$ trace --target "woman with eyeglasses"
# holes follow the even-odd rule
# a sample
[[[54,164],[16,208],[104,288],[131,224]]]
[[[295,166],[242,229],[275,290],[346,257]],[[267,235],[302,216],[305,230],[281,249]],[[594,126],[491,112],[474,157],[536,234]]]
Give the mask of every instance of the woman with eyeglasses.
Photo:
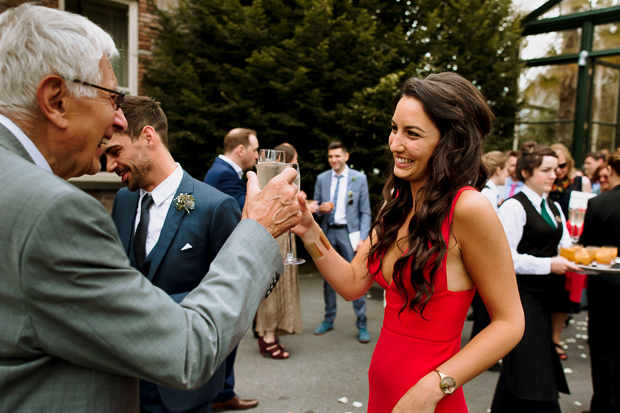
[[[549,146],[555,151],[558,157],[558,165],[555,171],[556,175],[556,179],[549,194],[549,198],[554,201],[559,203],[565,216],[568,216],[568,210],[570,198],[570,193],[573,191],[592,192],[592,188],[590,180],[586,177],[577,174],[577,170],[574,167],[574,161],[568,149],[565,145],[560,143]]]
[[[591,192],[591,182],[587,177],[577,175],[577,171],[574,167],[574,161],[568,149],[565,145],[559,143],[549,146],[558,155],[558,165],[555,170],[556,178],[548,198],[559,204],[565,217],[569,217],[568,211],[571,193],[573,191]],[[561,335],[569,314],[575,314],[580,312],[580,303],[570,302],[568,290],[564,290],[557,292],[554,300],[552,320],[553,326],[553,341],[561,360],[566,360],[568,357],[565,351],[561,345]]]

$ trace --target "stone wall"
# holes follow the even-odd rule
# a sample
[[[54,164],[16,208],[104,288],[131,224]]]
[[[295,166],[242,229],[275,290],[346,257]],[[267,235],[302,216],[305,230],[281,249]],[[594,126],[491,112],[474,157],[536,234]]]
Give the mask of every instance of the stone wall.
[[[71,178],[68,182],[83,190],[96,199],[111,213],[115,194],[120,189],[125,186],[116,174],[107,172],[100,172],[95,175],[87,175],[77,178]]]

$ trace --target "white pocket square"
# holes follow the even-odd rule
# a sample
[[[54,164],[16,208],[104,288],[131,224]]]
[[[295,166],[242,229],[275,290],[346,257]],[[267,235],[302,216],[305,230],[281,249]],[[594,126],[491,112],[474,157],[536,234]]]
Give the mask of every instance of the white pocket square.
[[[182,251],[194,248],[188,243],[180,250]]]

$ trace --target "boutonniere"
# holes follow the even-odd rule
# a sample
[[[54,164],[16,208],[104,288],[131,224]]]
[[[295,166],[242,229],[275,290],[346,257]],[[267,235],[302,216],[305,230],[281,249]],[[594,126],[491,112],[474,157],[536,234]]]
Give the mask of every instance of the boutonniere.
[[[356,179],[356,177],[352,177],[351,180],[351,182],[354,182]]]
[[[177,210],[185,210],[189,214],[191,210],[195,209],[195,199],[193,195],[181,193],[174,200]]]
[[[348,191],[348,198],[349,196],[348,204],[351,205],[353,204],[353,191]]]

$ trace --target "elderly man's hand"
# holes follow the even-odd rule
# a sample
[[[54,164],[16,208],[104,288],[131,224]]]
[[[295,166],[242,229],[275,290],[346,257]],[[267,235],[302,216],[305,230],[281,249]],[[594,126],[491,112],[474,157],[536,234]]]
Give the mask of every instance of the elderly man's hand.
[[[299,203],[296,195],[297,191],[297,187],[292,183],[298,173],[292,168],[286,168],[284,171],[269,181],[263,190],[260,190],[258,178],[254,172],[248,172],[247,195],[242,215],[242,219],[252,219],[258,222],[262,225],[276,238],[300,222],[301,216]]]

